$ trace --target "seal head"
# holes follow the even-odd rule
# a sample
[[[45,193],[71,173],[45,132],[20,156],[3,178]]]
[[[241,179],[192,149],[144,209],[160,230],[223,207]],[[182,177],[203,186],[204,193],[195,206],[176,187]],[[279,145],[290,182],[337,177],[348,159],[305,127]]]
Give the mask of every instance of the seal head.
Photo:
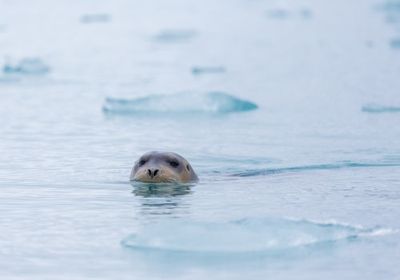
[[[182,183],[197,182],[198,178],[192,167],[186,159],[176,153],[168,152],[164,152],[152,151],[154,152],[149,152],[141,156],[134,166],[131,172],[130,179],[132,181],[137,181],[147,183]]]

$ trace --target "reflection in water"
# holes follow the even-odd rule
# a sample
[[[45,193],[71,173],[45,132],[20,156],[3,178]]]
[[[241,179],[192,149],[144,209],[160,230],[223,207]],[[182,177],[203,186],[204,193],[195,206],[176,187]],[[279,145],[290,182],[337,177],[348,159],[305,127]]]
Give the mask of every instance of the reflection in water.
[[[136,197],[139,197],[141,206],[141,210],[144,216],[174,215],[178,215],[182,213],[182,210],[186,209],[187,205],[183,199],[182,201],[182,196],[187,195],[192,193],[191,188],[194,184],[164,184],[160,183],[154,184],[135,182],[131,182],[131,184],[134,188],[132,192]]]
[[[170,197],[179,196],[191,193],[191,187],[193,184],[167,184],[160,183],[154,184],[135,182],[131,183],[134,188],[133,192],[136,196],[149,197]]]

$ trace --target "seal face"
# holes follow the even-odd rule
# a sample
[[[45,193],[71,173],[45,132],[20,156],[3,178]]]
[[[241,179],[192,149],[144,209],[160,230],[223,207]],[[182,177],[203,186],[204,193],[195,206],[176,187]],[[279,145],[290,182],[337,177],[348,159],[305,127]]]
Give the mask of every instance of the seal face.
[[[138,181],[148,183],[182,183],[197,182],[198,178],[192,167],[186,159],[176,153],[152,151],[141,156],[134,166],[131,172],[130,179],[132,181]]]

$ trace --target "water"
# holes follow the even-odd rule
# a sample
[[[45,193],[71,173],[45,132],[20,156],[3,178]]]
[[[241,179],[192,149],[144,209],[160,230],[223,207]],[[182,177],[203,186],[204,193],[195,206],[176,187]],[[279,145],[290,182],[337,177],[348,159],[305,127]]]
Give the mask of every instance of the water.
[[[312,0],[290,1],[237,0],[231,1],[105,1],[4,1],[0,2],[0,105],[0,279],[309,279],[398,279],[400,250],[400,141],[399,52],[394,42],[400,37],[398,1],[320,1]],[[178,152],[188,159],[200,177],[200,183],[194,186],[159,188],[131,185],[128,180],[132,164],[144,152],[157,149]],[[168,112],[159,111],[159,107],[140,107],[140,114],[118,107],[110,114],[103,111],[109,100],[126,101],[132,105],[138,97],[159,104],[159,97],[168,105]],[[221,100],[186,98],[211,92],[224,93],[225,100],[251,102],[253,110],[218,110]],[[8,64],[19,71],[3,71]],[[192,69],[203,69],[200,75]]]

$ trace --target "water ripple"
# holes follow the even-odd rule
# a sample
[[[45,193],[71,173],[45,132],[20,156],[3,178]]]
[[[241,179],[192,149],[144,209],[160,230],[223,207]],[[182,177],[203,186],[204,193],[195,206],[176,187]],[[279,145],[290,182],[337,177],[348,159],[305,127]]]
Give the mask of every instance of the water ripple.
[[[243,177],[248,177],[268,175],[286,173],[312,171],[327,170],[342,169],[357,168],[380,167],[399,167],[400,163],[393,162],[387,163],[370,163],[348,162],[342,162],[344,163],[324,164],[309,165],[288,167],[276,168],[272,168],[249,170],[233,174],[232,176]]]

